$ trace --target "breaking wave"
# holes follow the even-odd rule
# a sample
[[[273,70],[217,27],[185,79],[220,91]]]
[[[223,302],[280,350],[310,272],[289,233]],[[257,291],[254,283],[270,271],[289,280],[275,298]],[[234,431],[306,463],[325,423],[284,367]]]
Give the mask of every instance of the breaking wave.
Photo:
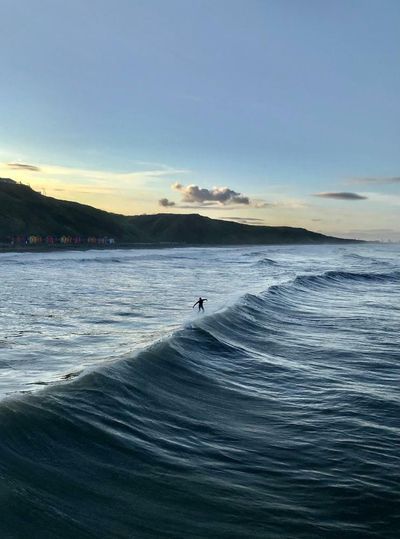
[[[389,300],[399,292],[400,272],[368,273],[329,271],[321,274],[299,276],[283,284],[273,286],[260,295],[246,294],[232,307],[203,318],[137,354],[84,373],[69,382],[49,386],[39,392],[5,399],[0,406],[0,466],[3,515],[0,524],[2,537],[112,538],[278,538],[397,537],[400,523],[398,518],[400,456],[398,450],[400,403],[398,388],[399,365],[398,306]]]

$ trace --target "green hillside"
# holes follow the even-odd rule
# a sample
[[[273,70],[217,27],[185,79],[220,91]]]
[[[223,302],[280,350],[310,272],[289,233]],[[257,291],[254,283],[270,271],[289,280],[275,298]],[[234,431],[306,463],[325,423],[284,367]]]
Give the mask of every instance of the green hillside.
[[[21,235],[58,236],[64,235],[85,237],[92,236],[101,237],[105,236],[114,238],[117,243],[165,243],[225,245],[242,244],[309,243],[328,243],[349,241],[314,233],[301,228],[256,226],[212,219],[195,214],[165,214],[133,216],[129,217],[100,210],[78,203],[60,200],[42,195],[26,185],[17,183],[9,178],[0,180],[0,241],[9,242],[10,238]]]
[[[223,245],[236,244],[317,243],[330,243],[340,241],[347,241],[315,233],[301,228],[257,226],[213,219],[195,214],[184,215],[180,214],[158,214],[156,215],[145,215],[130,217],[129,222],[135,226],[137,230],[151,237],[151,241],[162,242],[174,242],[194,244],[212,244]]]
[[[59,236],[63,235],[108,236],[117,238],[124,241],[142,241],[142,237],[135,229],[134,225],[128,222],[127,217],[92,208],[93,207],[73,202],[59,200],[51,197],[44,196],[25,185],[2,179],[0,183],[0,236],[2,240],[11,236],[32,234],[45,236],[50,235]]]

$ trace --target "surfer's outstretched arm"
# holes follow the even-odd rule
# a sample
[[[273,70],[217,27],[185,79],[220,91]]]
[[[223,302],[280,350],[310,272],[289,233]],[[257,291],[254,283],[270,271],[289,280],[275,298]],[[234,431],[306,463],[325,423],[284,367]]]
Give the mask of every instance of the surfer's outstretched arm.
[[[192,308],[194,308],[199,302],[198,300],[193,306]]]

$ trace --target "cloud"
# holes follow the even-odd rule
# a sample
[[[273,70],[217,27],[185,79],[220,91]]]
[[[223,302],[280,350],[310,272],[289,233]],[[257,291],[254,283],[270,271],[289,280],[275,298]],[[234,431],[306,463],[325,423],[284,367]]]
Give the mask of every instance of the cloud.
[[[181,193],[183,202],[206,205],[208,203],[216,203],[221,205],[236,204],[250,205],[250,201],[248,197],[241,194],[227,187],[215,187],[211,189],[203,188],[196,185],[191,185],[185,186],[177,182],[171,187]]]
[[[229,216],[225,216],[220,219],[225,220],[233,221],[244,224],[259,223],[265,224],[265,223],[264,219],[249,217],[241,217]]]
[[[309,206],[301,200],[297,199],[292,199],[286,198],[288,199],[273,201],[275,202],[266,202],[265,200],[257,199],[252,199],[252,207],[259,209],[266,208],[273,210],[276,209],[286,209],[290,210],[297,209],[303,209]]]
[[[350,179],[350,183],[357,184],[387,184],[400,183],[400,176],[396,176],[394,177],[366,177],[354,178]]]
[[[37,172],[41,171],[40,167],[34,165],[21,163],[7,163],[7,167],[14,170],[21,170]]]
[[[224,205],[218,204],[214,202],[206,202],[204,203],[196,203],[198,204],[190,203],[184,204],[182,203],[176,204],[176,207],[180,209],[186,209],[193,210],[198,209],[217,210],[218,212],[225,211],[231,211],[234,206],[232,205]]]
[[[272,203],[264,202],[254,202],[253,205],[253,207],[258,208],[272,208],[276,207],[276,204]]]
[[[125,185],[129,187],[133,185],[137,187],[139,184],[143,186],[148,186],[151,181],[157,181],[161,180],[165,177],[170,178],[178,174],[186,174],[188,170],[174,168],[161,164],[157,167],[150,167],[150,163],[139,170],[120,172],[95,169],[85,169],[63,166],[41,164],[40,167],[30,164],[12,162],[10,163],[0,163],[0,174],[2,169],[9,171],[10,168],[17,170],[23,170],[27,173],[26,175],[33,182],[37,181],[36,175],[30,176],[31,172],[41,172],[41,182],[46,181],[53,183],[67,183],[68,187],[79,183],[108,185],[117,183],[121,186]]]
[[[368,198],[368,197],[351,192],[323,192],[321,193],[317,193],[312,196],[315,196],[325,198],[339,199],[342,200],[363,200]]]
[[[171,201],[166,198],[163,198],[159,200],[159,205],[163,207],[168,207],[175,206],[175,202]]]

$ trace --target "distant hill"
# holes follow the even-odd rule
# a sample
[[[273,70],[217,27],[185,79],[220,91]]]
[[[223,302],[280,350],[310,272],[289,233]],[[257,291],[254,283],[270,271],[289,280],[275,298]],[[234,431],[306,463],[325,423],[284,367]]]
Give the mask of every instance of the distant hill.
[[[142,241],[142,234],[136,231],[134,225],[128,222],[127,217],[96,209],[92,207],[74,202],[60,200],[42,195],[26,185],[16,183],[9,179],[0,179],[0,237],[3,241],[10,236],[35,234],[43,236],[50,235],[60,236],[65,235],[103,236],[115,237],[120,240],[130,242]]]
[[[60,200],[42,195],[28,186],[7,178],[0,178],[0,241],[7,242],[12,236],[33,234],[43,236],[51,235],[58,236],[64,235],[79,236],[106,236],[114,238],[117,243],[173,243],[197,245],[207,245],[320,243],[346,242],[350,241],[323,235],[301,228],[246,225],[233,222],[212,219],[195,214],[162,214],[133,216],[129,217],[100,210],[79,203]]]
[[[141,215],[128,218],[129,222],[135,226],[137,230],[141,232],[155,242],[175,242],[193,244],[231,245],[240,244],[281,244],[304,243],[331,243],[351,241],[315,233],[302,228],[261,226],[242,224],[236,222],[213,219],[195,214],[158,214],[156,215]]]

